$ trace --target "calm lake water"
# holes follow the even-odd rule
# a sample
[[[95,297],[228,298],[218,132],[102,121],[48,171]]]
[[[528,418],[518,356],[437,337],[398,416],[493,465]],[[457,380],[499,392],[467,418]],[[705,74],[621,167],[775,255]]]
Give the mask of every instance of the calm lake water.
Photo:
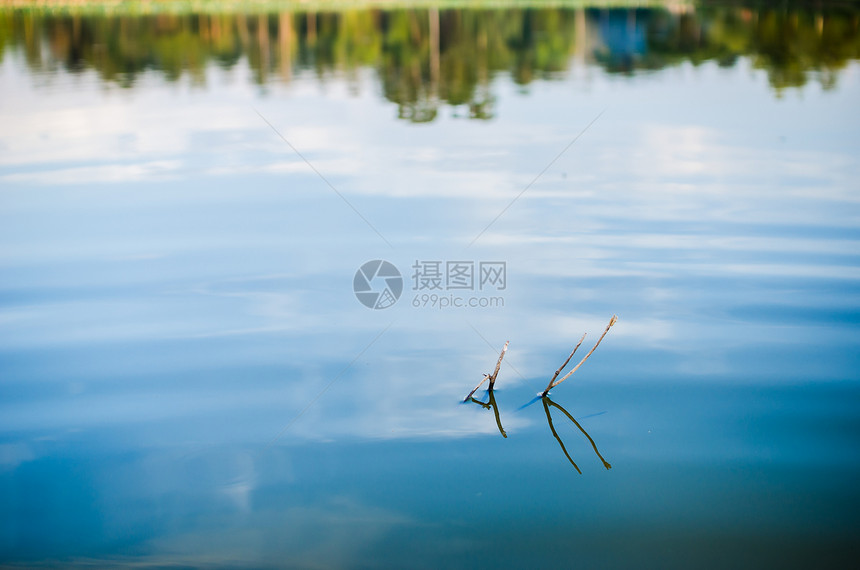
[[[860,553],[860,13],[854,4],[763,7],[679,4],[611,9],[559,2],[550,7],[286,9],[261,4],[250,13],[230,4],[136,4],[58,8],[0,7],[0,565],[87,566],[361,568],[847,567]],[[588,361],[545,400],[536,398],[585,332],[588,336],[568,369],[592,348],[614,313],[620,318]],[[511,341],[493,391],[474,394],[486,406],[461,400],[494,367],[504,342]]]

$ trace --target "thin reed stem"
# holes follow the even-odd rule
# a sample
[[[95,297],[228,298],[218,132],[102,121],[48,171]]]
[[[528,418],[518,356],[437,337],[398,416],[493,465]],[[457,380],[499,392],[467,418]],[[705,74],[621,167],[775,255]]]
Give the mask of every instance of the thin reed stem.
[[[501,364],[509,345],[509,341],[506,341],[498,359],[496,366],[493,373],[489,377],[489,389],[492,390],[498,374],[499,373]]]
[[[550,390],[574,374],[594,352],[610,329],[617,321],[617,316],[613,315],[603,333],[589,353],[569,372],[562,378],[556,381],[551,380],[547,387],[542,394],[542,396],[546,396]]]

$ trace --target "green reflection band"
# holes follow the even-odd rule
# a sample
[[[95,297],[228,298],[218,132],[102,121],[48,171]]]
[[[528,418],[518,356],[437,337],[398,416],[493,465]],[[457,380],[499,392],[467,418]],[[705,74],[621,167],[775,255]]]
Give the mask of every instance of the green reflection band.
[[[0,7],[0,59],[13,49],[23,53],[28,66],[36,72],[95,70],[103,81],[132,88],[142,73],[155,70],[170,82],[188,76],[194,83],[205,84],[210,66],[231,68],[246,60],[255,83],[290,82],[298,73],[343,74],[357,85],[356,70],[372,69],[385,97],[397,105],[399,118],[415,122],[434,121],[443,105],[456,107],[459,115],[479,120],[493,118],[497,112],[492,79],[498,74],[508,75],[520,86],[565,74],[575,65],[593,65],[621,75],[709,60],[728,67],[745,57],[753,67],[765,70],[773,90],[800,87],[814,78],[826,89],[836,85],[840,71],[860,55],[857,5],[831,7],[796,5],[755,8],[688,4],[632,8],[603,3],[591,7],[582,3],[507,3],[456,8],[467,3],[421,5],[407,9],[395,3],[345,7],[337,3],[312,4],[161,2],[141,3],[46,3],[12,2]]]

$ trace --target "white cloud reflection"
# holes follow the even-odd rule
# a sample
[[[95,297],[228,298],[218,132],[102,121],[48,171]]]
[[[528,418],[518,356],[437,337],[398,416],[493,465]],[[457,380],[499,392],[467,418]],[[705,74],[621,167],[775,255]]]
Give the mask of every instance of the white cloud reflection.
[[[0,182],[3,287],[0,291],[0,340],[8,362],[3,385],[27,393],[38,385],[54,393],[0,406],[3,431],[109,427],[145,431],[154,438],[214,441],[233,438],[267,442],[344,370],[343,377],[288,430],[289,438],[323,441],[338,438],[441,438],[498,433],[490,412],[456,404],[492,366],[501,343],[512,340],[503,379],[505,427],[515,432],[534,418],[514,411],[559,364],[583,331],[594,341],[614,312],[622,317],[588,367],[602,375],[610,363],[620,371],[655,368],[677,379],[704,362],[702,375],[738,371],[727,355],[765,332],[786,345],[833,340],[838,330],[819,340],[804,328],[741,317],[745,305],[832,306],[833,293],[804,285],[810,278],[837,289],[854,308],[858,270],[856,132],[836,141],[806,138],[852,118],[827,114],[829,94],[810,94],[799,115],[797,101],[776,102],[741,65],[728,85],[715,65],[679,70],[672,81],[591,79],[591,90],[579,90],[574,77],[545,84],[526,98],[501,77],[497,119],[483,123],[445,118],[421,127],[392,120],[393,106],[368,90],[354,98],[338,79],[322,90],[311,80],[262,96],[242,80],[203,90],[151,84],[120,94],[88,82],[72,92],[44,91],[18,79],[7,61],[1,87],[12,93],[0,113]],[[411,289],[390,312],[368,311],[351,297],[352,274],[362,262],[379,257],[393,260],[406,277],[414,259],[507,260],[510,279],[503,310],[464,313],[413,309]],[[258,108],[396,247],[391,250],[255,115]],[[605,105],[607,113],[469,249],[467,245]],[[241,481],[224,493],[240,507],[250,491]],[[836,95],[860,92],[856,74],[845,76]],[[393,320],[392,329],[352,365],[347,365]],[[720,95],[744,98],[744,105],[714,105]]]

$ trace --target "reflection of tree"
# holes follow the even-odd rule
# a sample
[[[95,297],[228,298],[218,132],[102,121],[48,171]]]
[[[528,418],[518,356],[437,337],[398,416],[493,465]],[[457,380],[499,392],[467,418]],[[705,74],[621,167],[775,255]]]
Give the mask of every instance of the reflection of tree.
[[[509,74],[520,86],[566,72],[572,61],[595,62],[611,72],[631,73],[639,69],[657,69],[687,61],[696,64],[708,60],[731,66],[740,56],[748,56],[755,66],[765,70],[774,89],[801,86],[813,76],[826,88],[834,86],[838,71],[860,55],[860,12],[849,5],[830,8],[789,4],[755,9],[730,6],[707,6],[678,13],[658,8],[618,9],[521,8],[513,9],[352,9],[336,12],[228,13],[105,13],[70,10],[58,13],[48,8],[0,9],[0,60],[14,46],[32,69],[40,71],[95,69],[104,80],[131,87],[142,72],[157,71],[172,81],[185,76],[202,85],[209,65],[231,68],[245,57],[259,85],[276,78],[288,82],[297,69],[314,71],[321,78],[332,73],[354,78],[360,68],[376,69],[385,97],[398,104],[400,117],[417,122],[434,120],[441,105],[466,106],[472,118],[491,118],[495,111],[490,82],[497,73]]]
[[[766,70],[771,84],[776,89],[803,86],[813,73],[826,89],[835,85],[836,72],[860,55],[860,12],[842,7],[823,10],[800,5],[780,8],[767,7],[756,10],[747,8],[703,7],[697,11],[677,15],[661,10],[646,9],[588,10],[589,19],[601,32],[602,43],[595,51],[595,58],[610,71],[631,72],[637,69],[658,69],[685,61],[697,64],[711,59],[722,65],[731,65],[741,56],[749,56],[756,67]]]
[[[844,14],[845,17],[833,17],[807,10],[788,11],[771,9],[762,11],[751,17],[755,32],[754,64],[758,67],[767,70],[772,85],[778,89],[804,85],[810,71],[820,72],[820,80],[825,88],[835,85],[836,72],[844,67],[850,59],[856,59],[860,53],[860,19],[857,15]]]

